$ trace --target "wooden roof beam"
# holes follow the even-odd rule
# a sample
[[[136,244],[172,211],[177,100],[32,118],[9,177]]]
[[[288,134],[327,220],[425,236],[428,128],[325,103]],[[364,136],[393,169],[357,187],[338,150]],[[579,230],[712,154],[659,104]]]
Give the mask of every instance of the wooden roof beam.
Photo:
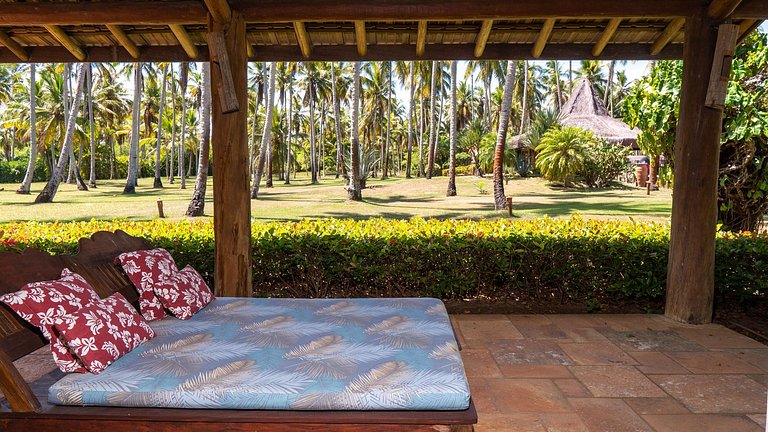
[[[253,47],[253,46],[247,39],[247,34],[246,36],[246,54],[248,59],[250,59],[254,57],[255,53]]]
[[[232,17],[232,10],[227,0],[205,0],[205,4],[214,21],[218,23],[228,24]]]
[[[428,23],[424,19],[418,22],[417,34],[416,49],[416,55],[419,57],[423,56],[425,52],[426,40]]]
[[[685,18],[677,18],[670,22],[661,34],[652,45],[650,54],[654,56],[659,54],[678,34],[682,28],[685,22]]]
[[[6,32],[0,31],[0,44],[4,45],[7,48],[17,56],[20,60],[25,62],[29,60],[29,55],[27,50],[10,37]]]
[[[751,33],[755,30],[762,24],[762,20],[746,19],[739,24],[739,35],[737,45],[742,43],[749,35]]]
[[[743,0],[734,12],[732,18],[737,19],[750,19],[763,20],[768,19],[768,2],[761,0]]]
[[[593,48],[592,53],[593,57],[599,57],[616,32],[622,20],[621,18],[612,18],[609,22],[604,30],[601,35],[599,39]]]
[[[545,48],[554,27],[556,20],[555,18],[549,18],[545,20],[545,21],[538,35],[533,47],[532,52],[532,56],[535,58],[539,58],[543,52],[544,48]]]
[[[177,24],[170,24],[169,26],[174,35],[189,57],[191,59],[196,59],[198,56],[198,52],[197,48],[194,44],[185,28],[181,25]]]
[[[86,54],[82,47],[73,39],[60,27],[56,25],[45,25],[44,28],[62,44],[77,60],[82,61],[86,60]]]
[[[484,20],[479,31],[475,41],[475,45],[474,54],[475,57],[481,57],[484,51],[493,26],[493,20]]]
[[[312,48],[310,39],[305,27],[304,23],[300,21],[294,21],[293,24],[299,46],[303,57],[308,59],[311,55]]]
[[[144,1],[123,0],[119,1],[87,2],[26,2],[0,3],[0,26],[63,25],[116,24],[133,24],[154,25],[177,24],[203,24],[207,22],[207,12],[202,3],[196,0],[184,0],[148,3]]]
[[[721,21],[726,19],[731,16],[738,7],[741,4],[742,0],[712,0],[708,8],[708,16],[716,21]]]
[[[133,58],[138,59],[140,55],[140,52],[138,48],[135,44],[122,29],[119,25],[107,24],[106,26],[108,29],[117,40]]]
[[[355,36],[357,47],[357,51],[360,56],[365,56],[367,52],[367,43],[366,36],[365,21],[354,21],[355,31]]]

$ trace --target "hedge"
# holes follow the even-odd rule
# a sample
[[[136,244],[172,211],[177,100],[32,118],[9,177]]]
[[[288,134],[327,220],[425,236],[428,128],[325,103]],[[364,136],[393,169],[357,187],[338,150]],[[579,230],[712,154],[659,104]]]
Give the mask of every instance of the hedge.
[[[592,310],[602,305],[627,302],[655,308],[662,304],[666,276],[669,229],[668,224],[592,220],[573,217],[569,219],[543,219],[508,221],[440,221],[415,218],[409,221],[375,219],[359,221],[331,219],[288,222],[254,223],[252,232],[254,291],[256,296],[337,297],[432,296],[447,299],[478,299],[551,302],[555,304],[581,304]],[[13,223],[0,226],[0,248],[17,250],[30,245],[52,253],[75,252],[77,239],[99,230],[122,229],[131,234],[146,237],[152,245],[169,249],[181,266],[191,262],[211,282],[213,271],[213,228],[210,221],[145,222],[101,221],[65,223]],[[718,234],[716,246],[716,290],[718,298],[748,302],[757,297],[764,297],[768,289],[768,237],[748,233],[730,234]]]

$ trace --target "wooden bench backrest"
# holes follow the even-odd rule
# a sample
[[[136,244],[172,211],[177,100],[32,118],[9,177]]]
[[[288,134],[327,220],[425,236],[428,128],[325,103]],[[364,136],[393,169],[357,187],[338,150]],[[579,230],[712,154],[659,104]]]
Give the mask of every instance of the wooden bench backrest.
[[[103,231],[95,233],[91,238],[84,238],[79,240],[78,252],[74,255],[61,255],[53,256],[35,249],[26,249],[21,253],[4,251],[0,251],[0,295],[17,291],[30,282],[58,279],[63,268],[68,268],[84,277],[94,288],[102,298],[119,291],[126,299],[136,305],[138,301],[138,295],[135,289],[120,268],[114,264],[114,259],[123,252],[152,248],[144,239],[131,236],[120,230],[113,233]],[[14,361],[44,346],[47,342],[37,328],[28,324],[3,303],[0,307],[0,349]]]

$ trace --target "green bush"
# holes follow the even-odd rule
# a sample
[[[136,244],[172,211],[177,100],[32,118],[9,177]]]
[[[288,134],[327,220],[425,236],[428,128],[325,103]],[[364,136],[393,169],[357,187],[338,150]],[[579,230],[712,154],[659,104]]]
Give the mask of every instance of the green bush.
[[[586,157],[580,175],[583,181],[591,188],[597,187],[598,188],[607,187],[623,172],[627,170],[628,163],[626,159],[630,152],[629,148],[616,144],[612,144],[600,139],[587,145],[586,150]]]
[[[25,160],[13,160],[11,161],[0,161],[0,183],[21,183],[25,177],[28,162]],[[33,181],[46,181],[46,168],[42,159],[38,159],[36,166]]]
[[[290,222],[255,223],[252,229],[254,294],[258,296],[289,297],[358,297],[431,296],[447,299],[486,299],[525,302],[533,300],[562,304],[593,305],[632,304],[657,308],[662,305],[666,277],[669,227],[663,224],[573,219],[543,219],[510,221],[440,221],[415,218],[409,221],[373,219],[360,221],[331,219]],[[0,248],[17,250],[27,246],[34,246],[52,253],[74,252],[77,239],[99,230],[122,229],[131,234],[146,237],[151,244],[169,249],[180,265],[192,264],[211,282],[214,271],[212,223],[194,221],[112,222],[93,221],[72,223],[16,223],[0,225]],[[762,236],[723,234],[717,238],[716,291],[719,299],[747,302],[768,292],[768,238]]]

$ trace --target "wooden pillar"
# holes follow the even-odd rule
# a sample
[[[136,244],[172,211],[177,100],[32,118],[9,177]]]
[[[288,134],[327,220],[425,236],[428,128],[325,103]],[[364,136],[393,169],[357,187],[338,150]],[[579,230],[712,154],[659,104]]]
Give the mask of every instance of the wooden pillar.
[[[247,131],[247,73],[245,24],[241,14],[233,12],[229,24],[222,24],[209,20],[209,32],[224,31],[227,54],[224,59],[227,65],[211,64],[213,175],[215,253],[215,291],[218,296],[230,296],[251,297],[252,291],[250,206]],[[226,114],[222,104],[222,92],[231,92],[233,86],[239,105],[238,110]],[[223,78],[222,70],[228,65],[231,73],[232,81]]]
[[[705,106],[706,99],[717,39],[717,27],[703,9],[686,18],[685,29],[684,60],[679,120],[675,145],[675,187],[673,197],[671,238],[667,279],[666,316],[678,321],[698,324],[711,322],[713,312],[715,241],[717,210],[717,185],[719,158],[719,145],[722,126],[722,110]]]

